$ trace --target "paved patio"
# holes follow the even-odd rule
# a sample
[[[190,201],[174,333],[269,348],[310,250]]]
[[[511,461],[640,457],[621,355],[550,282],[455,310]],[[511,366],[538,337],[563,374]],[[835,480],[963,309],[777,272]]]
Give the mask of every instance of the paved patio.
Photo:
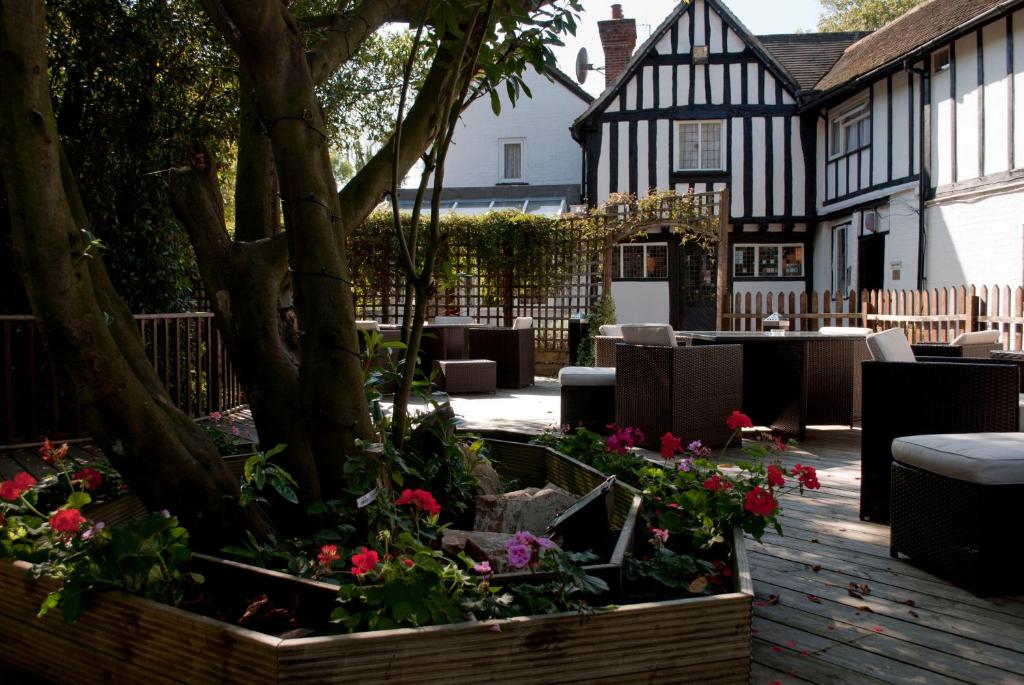
[[[782,501],[784,537],[769,532],[761,544],[748,540],[757,599],[755,603],[752,683],[897,684],[947,683],[1024,684],[1024,596],[980,598],[888,555],[888,527],[858,519],[860,430],[834,426],[811,428],[805,443],[786,453],[786,466],[799,462],[815,466],[823,488],[800,496],[788,496]],[[502,390],[493,395],[452,396],[451,404],[470,430],[540,432],[559,424],[558,384],[552,379],[538,378],[536,385],[520,390]],[[0,475],[24,468],[37,474],[47,469],[31,450],[0,452]],[[73,456],[83,463],[99,456],[88,444],[74,445]]]

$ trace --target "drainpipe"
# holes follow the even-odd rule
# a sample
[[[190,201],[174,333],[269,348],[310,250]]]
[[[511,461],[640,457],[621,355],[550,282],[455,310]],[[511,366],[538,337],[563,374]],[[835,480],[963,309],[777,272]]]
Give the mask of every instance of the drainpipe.
[[[919,166],[919,219],[917,285],[919,291],[925,289],[927,282],[926,263],[927,230],[925,214],[926,209],[925,205],[927,196],[930,191],[932,154],[931,145],[931,89],[930,85],[931,63],[931,55],[924,57],[924,69],[915,68],[908,62],[904,64],[905,71],[921,76],[921,82],[919,142],[920,153]]]

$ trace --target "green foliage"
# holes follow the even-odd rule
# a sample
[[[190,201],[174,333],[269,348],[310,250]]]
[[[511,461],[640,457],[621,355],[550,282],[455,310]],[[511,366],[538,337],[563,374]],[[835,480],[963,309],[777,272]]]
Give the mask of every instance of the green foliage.
[[[244,507],[254,502],[267,505],[271,503],[261,494],[268,485],[282,498],[292,504],[298,504],[297,483],[289,473],[279,466],[270,462],[273,457],[286,449],[286,445],[280,444],[266,451],[257,451],[245,461],[239,500],[239,505]]]
[[[852,31],[863,31],[877,29],[920,4],[924,0],[819,0],[824,13],[819,20],[818,26],[819,30],[827,32]]]
[[[103,255],[116,287],[134,312],[190,310],[196,270],[188,238],[172,216],[166,198],[164,170],[185,163],[193,153],[192,140],[201,140],[217,154],[224,154],[236,129],[235,61],[209,23],[189,0],[57,0],[48,3],[50,71],[58,129],[85,203],[91,225],[86,227],[106,246]]]
[[[532,444],[545,445],[582,462],[608,475],[615,475],[619,480],[635,487],[640,487],[643,475],[650,464],[636,452],[628,451],[620,453],[609,450],[604,437],[583,428],[578,428],[572,433],[550,432],[539,435],[531,440]]]
[[[517,583],[509,588],[524,614],[532,615],[567,612],[586,612],[592,609],[585,596],[596,596],[608,592],[609,587],[603,579],[587,574],[582,566],[597,560],[597,556],[588,552],[579,553],[550,548],[541,556],[539,568],[535,572],[544,581],[532,583]]]
[[[616,315],[614,299],[611,295],[606,293],[601,296],[593,305],[587,317],[588,325],[586,336],[581,340],[577,360],[578,366],[595,366],[594,336],[599,335],[599,330],[602,325],[612,324],[616,323]]]

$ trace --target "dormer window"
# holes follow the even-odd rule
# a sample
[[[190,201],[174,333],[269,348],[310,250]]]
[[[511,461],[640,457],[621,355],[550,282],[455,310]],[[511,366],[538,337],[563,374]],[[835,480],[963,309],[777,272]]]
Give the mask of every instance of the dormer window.
[[[516,139],[499,139],[499,183],[525,183],[524,162],[524,155],[525,139],[520,138]]]

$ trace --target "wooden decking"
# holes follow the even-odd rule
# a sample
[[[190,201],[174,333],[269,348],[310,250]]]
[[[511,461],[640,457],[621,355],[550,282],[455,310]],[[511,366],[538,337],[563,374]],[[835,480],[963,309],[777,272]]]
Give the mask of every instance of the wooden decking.
[[[822,486],[821,491],[786,496],[782,503],[784,537],[769,533],[760,544],[748,540],[756,591],[753,684],[774,683],[1024,683],[1024,599],[1018,597],[979,598],[917,568],[907,561],[889,558],[889,526],[862,522],[858,516],[860,431],[841,428],[832,430],[812,429],[802,447],[787,454],[787,467],[797,462],[816,466]],[[1010,542],[1017,534],[1008,530]]]

